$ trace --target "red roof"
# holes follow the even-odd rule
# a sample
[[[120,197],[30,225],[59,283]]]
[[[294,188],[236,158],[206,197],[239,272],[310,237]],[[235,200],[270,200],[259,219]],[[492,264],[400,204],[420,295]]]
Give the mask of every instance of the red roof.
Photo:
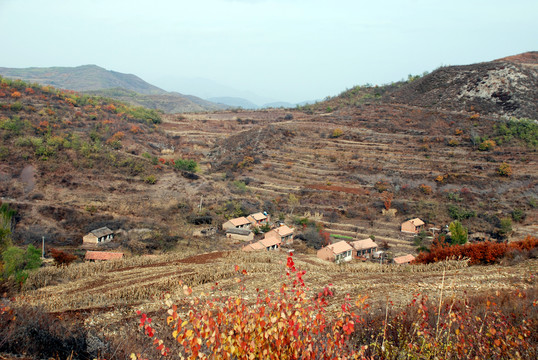
[[[234,226],[240,226],[245,225],[250,223],[248,219],[244,217],[240,217],[238,218],[230,219],[229,222]]]
[[[87,251],[85,255],[85,260],[105,260],[120,259],[122,258],[124,254],[122,253],[107,252],[95,251]]]
[[[415,260],[415,257],[413,255],[409,254],[406,255],[397,257],[392,260],[397,264],[404,264],[409,263],[414,260]]]
[[[343,240],[338,242],[327,246],[327,248],[328,248],[336,255],[352,250],[354,249],[345,241]]]

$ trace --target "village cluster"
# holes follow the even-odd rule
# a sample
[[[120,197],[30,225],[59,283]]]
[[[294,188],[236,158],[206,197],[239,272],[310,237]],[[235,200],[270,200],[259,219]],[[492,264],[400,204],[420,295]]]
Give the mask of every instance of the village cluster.
[[[222,224],[222,229],[228,239],[244,242],[241,250],[246,252],[257,251],[272,251],[284,248],[291,249],[294,239],[295,230],[281,221],[271,222],[270,215],[265,212],[257,212],[244,217],[239,217],[231,219]],[[362,260],[383,260],[385,255],[372,238],[366,238],[354,241],[340,240],[326,246],[317,251],[317,257],[330,262],[339,263],[348,262],[355,259]],[[85,246],[93,247],[110,242],[114,236],[114,232],[106,226],[92,231],[83,237],[83,242]],[[88,250],[84,260],[97,261],[117,259],[123,257],[123,253],[116,252],[94,251]],[[424,229],[425,223],[420,219],[416,218],[401,223],[401,231],[410,234],[417,234]],[[408,264],[416,258],[412,255],[409,254],[393,258],[391,263],[400,264]],[[261,233],[260,229],[267,230],[259,240],[255,240],[255,233]]]
[[[226,236],[231,239],[247,241],[249,243],[242,248],[243,251],[279,250],[282,245],[288,246],[293,243],[294,234],[294,230],[281,222],[276,222],[272,227],[268,214],[259,212],[248,216],[231,219],[224,223],[222,227],[226,232]],[[350,242],[343,240],[330,244],[317,251],[317,257],[324,260],[336,263],[348,262],[354,259],[359,259],[363,260],[370,259],[383,259],[384,252],[378,249],[378,246],[373,239],[367,238]],[[418,234],[424,227],[424,222],[417,218],[402,223],[401,228],[402,232]],[[264,234],[262,240],[254,241],[254,233],[251,229],[268,225],[273,229]],[[415,259],[414,255],[408,254],[403,256],[395,257],[392,262],[398,264],[404,264],[409,263]]]

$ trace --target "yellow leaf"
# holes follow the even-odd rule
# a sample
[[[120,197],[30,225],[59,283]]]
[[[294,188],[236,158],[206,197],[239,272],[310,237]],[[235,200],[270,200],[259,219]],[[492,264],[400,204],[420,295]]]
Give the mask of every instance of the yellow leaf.
[[[193,335],[193,331],[189,329],[190,330],[187,330],[186,334],[187,338],[188,338],[190,339]]]
[[[130,357],[132,360],[137,360],[137,356],[133,353],[132,354],[131,352]]]

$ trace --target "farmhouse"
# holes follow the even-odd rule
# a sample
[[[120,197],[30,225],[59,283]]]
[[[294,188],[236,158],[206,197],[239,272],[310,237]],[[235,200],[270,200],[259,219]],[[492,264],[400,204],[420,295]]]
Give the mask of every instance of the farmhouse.
[[[254,234],[248,229],[235,228],[231,228],[226,230],[226,237],[233,240],[252,241],[254,238]]]
[[[98,229],[93,230],[83,237],[83,244],[100,244],[106,242],[108,242],[112,240],[114,235],[112,230],[107,227],[103,227]]]
[[[247,217],[252,226],[256,226],[256,227],[265,225],[268,223],[269,219],[267,214],[266,213],[258,212],[259,213],[252,214]]]
[[[289,228],[287,225],[282,225],[270,231],[265,234],[265,238],[279,238],[281,243],[287,244],[291,244],[293,241],[293,235],[294,229]]]
[[[222,225],[223,230],[227,230],[233,228],[243,229],[244,228],[249,229],[251,224],[250,222],[247,218],[243,217],[239,217],[239,218],[230,219]]]
[[[355,241],[351,243],[351,245],[355,251],[354,253],[354,257],[364,257],[369,258],[373,257],[373,255],[377,250],[377,245],[372,239],[368,238],[367,239]]]
[[[317,257],[324,260],[331,261],[337,263],[344,262],[348,262],[352,260],[352,256],[353,248],[345,241],[342,241],[329,245],[317,251]]]
[[[246,251],[247,252],[251,251],[264,250],[276,250],[280,249],[281,241],[279,237],[271,237],[269,238],[265,238],[261,240],[251,244],[249,244],[242,248],[242,251]]]
[[[264,247],[267,250],[275,250],[279,249],[282,243],[279,237],[271,237],[267,238],[267,237],[259,241]]]
[[[104,261],[123,258],[123,253],[106,252],[96,251],[87,251],[85,255],[85,260],[92,261]]]
[[[393,260],[394,263],[397,264],[408,264],[414,260],[415,260],[415,257],[413,255],[409,254],[406,255],[397,257],[396,256]]]
[[[424,229],[424,227],[425,223],[420,219],[419,218],[415,218],[404,222],[401,225],[401,232],[410,233],[418,233]]]

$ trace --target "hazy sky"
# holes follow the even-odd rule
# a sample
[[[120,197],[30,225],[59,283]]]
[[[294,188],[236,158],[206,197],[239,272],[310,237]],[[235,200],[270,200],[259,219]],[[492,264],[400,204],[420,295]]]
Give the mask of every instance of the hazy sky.
[[[538,1],[456,0],[376,0],[330,0],[150,0],[0,0],[0,67],[9,67],[98,65],[110,70],[134,74],[166,90],[184,92],[190,86],[185,78],[204,78],[240,90],[248,90],[265,97],[292,102],[322,98],[336,94],[357,84],[382,84],[434,69],[442,65],[456,65],[485,61],[538,49]]]

